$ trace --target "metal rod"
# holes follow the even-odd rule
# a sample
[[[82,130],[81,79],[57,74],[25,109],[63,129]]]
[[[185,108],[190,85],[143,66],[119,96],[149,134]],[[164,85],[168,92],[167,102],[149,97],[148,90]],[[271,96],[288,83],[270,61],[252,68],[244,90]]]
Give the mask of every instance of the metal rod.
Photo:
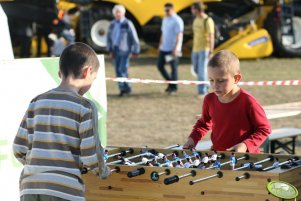
[[[185,174],[177,177],[179,177],[179,179],[187,177],[192,175],[191,171],[190,173]]]
[[[265,162],[270,161],[272,162],[274,159],[274,157],[273,156],[269,156],[269,157],[260,161],[254,163],[254,165],[260,164]]]
[[[174,144],[176,145],[172,145],[164,148],[165,149],[172,149],[178,147],[180,147],[180,144]]]
[[[148,153],[143,153],[141,154],[136,155],[129,157],[123,159],[125,159],[129,160],[143,156],[148,155]],[[109,163],[106,164],[108,165],[117,164],[122,162],[124,160],[115,160],[117,161],[113,161]]]
[[[253,166],[256,165],[269,161],[273,160],[275,158],[271,158],[271,156],[267,158],[260,161],[258,161],[254,163],[253,162]],[[245,168],[250,168],[250,166],[241,166],[243,167],[239,167],[232,170],[238,171],[237,170],[247,169]],[[251,166],[251,163],[250,164]]]
[[[250,174],[247,172],[246,171],[243,175],[235,178],[236,181],[241,181],[239,180],[246,178],[244,179],[249,179],[250,178]]]
[[[190,173],[185,174],[180,176],[176,175],[175,175],[171,177],[166,178],[164,179],[164,183],[165,185],[169,185],[179,181],[181,179],[185,177],[192,176],[192,177],[196,176],[196,172],[195,170],[191,170]]]
[[[286,164],[291,163],[297,160],[298,159],[294,158],[292,159],[288,159],[288,160],[281,163],[279,163],[278,167],[282,167],[281,166]],[[261,170],[262,171],[267,171],[277,168],[273,166],[268,166],[270,167],[267,167]]]
[[[237,158],[237,162],[238,161],[245,159],[248,160],[249,159],[249,155],[247,154],[246,153],[243,157]],[[230,159],[229,161],[222,163],[221,163],[220,167],[221,165],[221,167],[231,163]],[[216,166],[212,166],[212,167],[205,168],[208,169],[212,169],[216,168]]]
[[[128,150],[122,151],[118,153],[108,155],[108,158],[114,157],[120,155],[126,155],[127,153],[131,153],[131,154],[135,151],[131,148]]]
[[[206,177],[195,180],[189,182],[190,185],[192,185],[199,182],[207,180],[213,178],[218,177],[219,178],[223,177],[223,173],[220,171],[219,170],[216,174]]]

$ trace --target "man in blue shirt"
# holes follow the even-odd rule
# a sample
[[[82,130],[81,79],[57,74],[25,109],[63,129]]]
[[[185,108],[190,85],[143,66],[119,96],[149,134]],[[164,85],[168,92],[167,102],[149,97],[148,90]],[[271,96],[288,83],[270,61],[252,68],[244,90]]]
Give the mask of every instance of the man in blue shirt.
[[[125,10],[124,6],[120,5],[116,5],[113,9],[113,13],[116,19],[111,22],[107,36],[107,49],[111,56],[114,60],[115,71],[116,73],[116,77],[128,78],[128,72],[129,58],[131,54],[135,57],[139,54],[140,48],[138,36],[135,28],[133,24],[130,20],[125,17]],[[119,96],[129,95],[131,92],[131,87],[128,83],[124,82],[119,82],[118,84],[120,92]]]
[[[174,8],[172,3],[166,3],[164,7],[166,15],[163,20],[161,28],[162,33],[161,34],[160,42],[159,47],[159,51],[160,51],[157,65],[158,69],[165,80],[178,81],[178,57],[181,56],[181,51],[183,38],[183,34],[184,24],[182,19],[175,13]],[[169,84],[165,91],[171,95],[177,92],[177,84]],[[171,72],[170,74],[166,71],[165,66],[166,63],[170,63],[171,67]]]

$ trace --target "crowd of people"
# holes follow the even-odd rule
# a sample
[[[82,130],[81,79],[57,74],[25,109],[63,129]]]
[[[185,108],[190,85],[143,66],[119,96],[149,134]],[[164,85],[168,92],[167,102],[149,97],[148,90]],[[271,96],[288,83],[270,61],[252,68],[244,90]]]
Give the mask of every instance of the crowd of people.
[[[164,8],[165,16],[162,21],[161,30],[161,36],[159,41],[157,66],[158,70],[164,79],[170,81],[178,81],[178,69],[179,59],[182,55],[182,49],[184,25],[183,21],[179,15],[175,12],[173,3],[165,3]],[[138,54],[140,49],[139,42],[135,28],[130,20],[125,17],[125,7],[121,5],[116,5],[113,9],[113,14],[115,18],[111,23],[107,38],[107,49],[113,59],[116,73],[116,77],[128,78],[128,73],[129,61],[131,54],[135,58]],[[191,59],[192,61],[194,71],[199,81],[208,81],[206,67],[209,59],[212,55],[214,47],[214,21],[204,11],[204,7],[199,1],[191,5],[191,11],[195,18],[193,22],[193,46]],[[119,82],[118,84],[120,92],[119,96],[129,95],[131,92],[131,86],[125,82]],[[201,99],[208,93],[208,88],[206,84],[198,85],[198,94]],[[177,84],[168,84],[165,92],[171,95],[177,93]],[[171,68],[170,73],[166,68],[165,64],[169,64]]]
[[[17,34],[20,38],[21,43],[20,44],[20,54],[19,54],[21,58],[27,58],[33,56],[37,57],[41,57],[43,48],[42,43],[44,39],[46,46],[46,56],[51,57],[56,57],[60,56],[64,48],[69,45],[75,42],[75,32],[71,24],[71,15],[72,15],[70,11],[59,10],[58,14],[51,24],[46,24],[23,22],[17,24]],[[32,45],[34,37],[37,45]],[[31,48],[35,47],[35,49]]]

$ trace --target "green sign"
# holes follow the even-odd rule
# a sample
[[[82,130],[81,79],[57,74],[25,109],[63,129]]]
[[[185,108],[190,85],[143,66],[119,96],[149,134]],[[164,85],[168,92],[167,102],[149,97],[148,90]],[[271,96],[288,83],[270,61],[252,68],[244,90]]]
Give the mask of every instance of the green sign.
[[[298,190],[292,185],[288,183],[280,181],[272,181],[267,184],[267,188],[269,192],[270,193],[276,197],[283,199],[293,199],[297,197],[298,195]]]

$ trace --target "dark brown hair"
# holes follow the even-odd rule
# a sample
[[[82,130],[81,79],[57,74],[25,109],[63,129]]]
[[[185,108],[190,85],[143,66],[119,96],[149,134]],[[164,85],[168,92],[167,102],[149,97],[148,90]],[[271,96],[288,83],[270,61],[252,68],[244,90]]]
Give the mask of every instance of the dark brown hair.
[[[193,8],[199,12],[204,11],[204,7],[202,3],[200,2],[196,2],[192,4],[192,8]]]
[[[174,7],[172,3],[167,3],[163,6],[166,8],[173,8]]]
[[[82,69],[86,66],[92,66],[93,70],[97,71],[99,67],[99,61],[95,52],[91,47],[83,43],[78,42],[70,45],[65,48],[60,57],[59,65],[60,69],[60,71],[64,77],[68,77],[66,76],[72,75],[76,78],[77,78],[81,75],[82,71]]]

